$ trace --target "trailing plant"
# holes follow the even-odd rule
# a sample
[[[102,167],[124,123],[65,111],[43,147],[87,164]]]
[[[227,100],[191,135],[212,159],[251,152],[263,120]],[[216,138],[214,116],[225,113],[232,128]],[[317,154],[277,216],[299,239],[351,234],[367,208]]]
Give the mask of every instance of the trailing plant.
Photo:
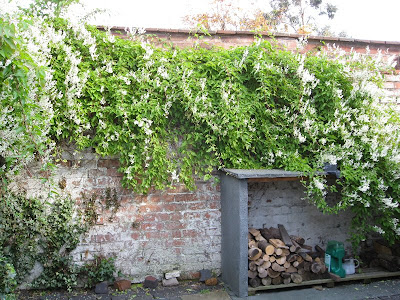
[[[16,274],[12,264],[9,263],[4,257],[0,256],[0,298],[5,297],[6,299],[11,298],[9,299],[13,298],[11,296],[15,289],[17,285],[16,279],[15,278]]]
[[[12,28],[12,40],[19,50],[9,50],[2,58],[0,70],[9,75],[1,81],[1,130],[12,136],[1,141],[0,154],[6,162],[2,177],[12,181],[12,170],[40,155],[51,163],[50,154],[55,144],[67,140],[82,148],[93,147],[100,156],[117,155],[120,161],[120,171],[124,173],[123,185],[145,194],[152,186],[160,189],[182,182],[190,188],[195,188],[194,178],[210,178],[213,168],[278,168],[303,172],[311,178],[305,182],[308,199],[325,213],[335,213],[345,209],[353,210],[353,240],[355,245],[371,231],[377,231],[390,241],[399,240],[400,150],[399,116],[388,106],[382,106],[382,70],[386,63],[381,58],[352,52],[345,55],[339,48],[306,55],[281,50],[279,46],[260,40],[250,46],[230,49],[176,48],[155,48],[140,37],[125,40],[83,24],[59,18],[19,15],[16,23],[2,16],[2,27]],[[330,187],[319,173],[326,162],[337,165],[343,175]],[[331,207],[325,200],[326,191],[340,189],[342,199]],[[27,79],[20,84],[14,70],[27,60],[35,67],[22,69]],[[17,87],[22,84],[38,87],[33,92],[26,88],[20,91]],[[10,34],[2,33],[3,45]],[[26,122],[27,110],[33,122]],[[23,139],[12,139],[17,132]],[[23,160],[15,151],[26,154]],[[20,58],[25,51],[29,58]]]
[[[114,280],[114,274],[116,270],[114,262],[116,260],[112,257],[108,258],[97,256],[94,260],[86,264],[81,268],[80,273],[86,280],[86,287],[90,288],[96,285],[97,283],[105,281],[110,281],[110,282]]]
[[[77,245],[81,236],[88,228],[86,224],[82,222],[80,216],[73,217],[76,213],[71,199],[55,195],[44,200],[36,197],[28,197],[24,194],[5,191],[0,202],[0,256],[9,268],[15,269],[15,283],[21,284],[37,262],[43,266],[43,273],[34,281],[33,286],[50,288],[63,287],[71,288],[76,285],[78,271],[72,262],[69,254]],[[6,284],[8,280],[0,280],[1,284]]]

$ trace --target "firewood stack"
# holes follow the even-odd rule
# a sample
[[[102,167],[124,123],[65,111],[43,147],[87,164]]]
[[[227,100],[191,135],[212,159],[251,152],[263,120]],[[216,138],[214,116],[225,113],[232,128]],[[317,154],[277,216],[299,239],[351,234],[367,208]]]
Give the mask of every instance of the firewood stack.
[[[272,285],[295,283],[300,283],[307,280],[322,278],[326,278],[327,272],[324,262],[324,251],[318,246],[316,246],[316,252],[312,252],[312,247],[304,244],[305,242],[304,238],[295,236],[289,236],[284,226],[279,224],[277,228],[249,229],[248,240],[249,252],[248,250],[249,266],[248,274],[249,280],[249,285],[253,287],[257,287],[261,285]]]
[[[395,245],[390,247],[382,240],[371,241],[370,245],[363,245],[361,250],[360,257],[363,263],[371,268],[375,268],[378,267],[383,268],[388,271],[393,272],[400,271],[400,245]]]

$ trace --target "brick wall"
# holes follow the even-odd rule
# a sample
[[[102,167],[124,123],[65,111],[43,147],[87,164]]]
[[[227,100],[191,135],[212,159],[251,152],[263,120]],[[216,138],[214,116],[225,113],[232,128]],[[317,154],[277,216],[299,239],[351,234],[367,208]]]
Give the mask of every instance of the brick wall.
[[[197,271],[204,268],[212,269],[218,273],[220,266],[220,200],[218,186],[211,181],[207,182],[198,181],[196,191],[190,191],[180,184],[173,189],[159,191],[153,190],[147,195],[136,195],[132,191],[122,188],[120,183],[122,176],[118,171],[119,163],[117,159],[99,158],[90,153],[85,153],[81,159],[74,157],[70,153],[67,158],[67,163],[62,166],[58,173],[58,179],[66,178],[66,188],[77,201],[82,201],[82,191],[88,196],[93,194],[104,195],[107,188],[115,189],[119,202],[121,206],[113,216],[112,209],[106,210],[103,203],[98,203],[98,219],[97,223],[74,252],[74,258],[76,262],[80,263],[92,258],[96,255],[115,256],[117,268],[137,281],[143,280],[146,275],[153,274],[160,276],[165,272],[178,268],[183,271],[183,276],[189,278],[198,277]]]
[[[140,281],[147,275],[152,274],[160,277],[164,272],[177,268],[183,271],[183,277],[190,278],[198,276],[197,270],[208,268],[219,273],[221,260],[220,255],[220,197],[219,186],[212,181],[206,182],[197,182],[197,190],[192,192],[179,185],[172,189],[161,191],[152,191],[147,195],[136,195],[120,186],[122,175],[118,171],[118,160],[114,158],[100,158],[89,151],[78,156],[71,150],[66,149],[64,156],[66,162],[61,164],[55,180],[61,180],[65,178],[66,190],[79,205],[82,201],[82,192],[89,196],[95,193],[99,195],[104,194],[107,188],[114,188],[121,206],[114,216],[100,200],[98,204],[98,218],[97,223],[82,241],[73,254],[75,261],[79,263],[92,259],[94,255],[116,256],[116,267],[135,281]],[[311,238],[310,244],[323,243],[327,237],[342,240],[346,237],[342,234],[348,226],[348,218],[340,219],[324,216],[313,207],[301,200],[302,189],[298,182],[260,185],[252,185],[250,191],[250,207],[251,227],[276,226],[277,222],[286,224],[289,232]],[[346,39],[323,39],[328,42],[335,43],[347,50],[351,48],[364,52],[367,44],[372,52],[389,49],[384,55],[400,54],[400,43],[375,42]],[[250,44],[253,40],[253,33],[217,32],[202,40],[226,47]],[[194,40],[188,40],[189,31],[157,30],[147,30],[148,34],[155,34],[162,39],[171,41],[179,46],[191,46]],[[387,76],[386,88],[395,96],[400,96],[400,75]],[[29,193],[44,192],[43,188],[36,180],[22,177],[19,184],[29,188]],[[296,48],[298,35],[283,35],[277,37],[280,43],[291,49]],[[307,50],[321,45],[321,38],[310,38]],[[319,224],[328,226],[322,230]],[[203,43],[203,47],[208,47],[208,43]]]
[[[324,248],[327,244],[327,240],[335,240],[345,242],[346,251],[351,254],[351,244],[345,241],[349,238],[349,232],[352,216],[348,211],[342,212],[338,215],[326,215],[319,211],[316,206],[303,199],[305,190],[300,181],[275,181],[277,182],[255,183],[249,183],[249,226],[254,228],[277,227],[278,224],[283,224],[290,235],[296,235],[305,238],[307,244],[313,246],[318,244]],[[327,196],[328,203],[337,203],[337,194],[332,193]]]

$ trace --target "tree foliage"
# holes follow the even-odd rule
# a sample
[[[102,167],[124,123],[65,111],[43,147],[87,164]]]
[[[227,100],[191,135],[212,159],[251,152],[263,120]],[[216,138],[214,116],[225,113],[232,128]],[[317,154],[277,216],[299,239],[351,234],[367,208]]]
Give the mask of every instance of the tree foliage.
[[[315,31],[322,26],[317,23],[316,16],[325,16],[332,20],[337,12],[337,7],[329,3],[326,3],[322,0],[271,0],[270,3],[272,9],[264,14],[264,16],[270,26],[276,31],[293,31],[300,34],[309,34]]]

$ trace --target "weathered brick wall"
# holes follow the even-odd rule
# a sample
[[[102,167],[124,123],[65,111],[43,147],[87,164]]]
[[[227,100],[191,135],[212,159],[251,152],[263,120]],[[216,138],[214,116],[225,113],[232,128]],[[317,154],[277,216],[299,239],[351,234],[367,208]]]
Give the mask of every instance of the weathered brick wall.
[[[56,180],[61,181],[65,178],[65,190],[79,203],[83,201],[82,192],[87,196],[104,194],[107,188],[115,189],[121,206],[114,216],[100,200],[97,204],[99,217],[96,224],[74,252],[74,260],[80,263],[92,259],[95,255],[116,256],[117,268],[134,280],[139,281],[149,274],[161,276],[163,272],[176,268],[183,270],[183,277],[192,278],[197,276],[197,270],[208,268],[219,272],[221,259],[220,254],[221,241],[220,220],[220,197],[219,186],[211,182],[197,182],[197,190],[192,192],[179,185],[174,189],[159,191],[153,190],[147,195],[137,195],[121,187],[122,174],[118,173],[118,160],[114,158],[100,158],[89,151],[78,156],[71,151],[67,151],[64,155],[66,162],[59,166]],[[349,217],[324,216],[313,206],[302,200],[303,190],[299,182],[283,182],[250,185],[250,225],[256,227],[275,226],[279,223],[285,224],[289,232],[309,238],[309,244],[324,243],[328,239],[346,240],[345,232],[349,224]],[[400,54],[400,43],[375,42],[346,39],[323,39],[337,44],[346,50],[353,48],[358,51],[363,52],[368,44],[371,52],[389,49],[383,55]],[[253,33],[222,32],[213,34],[201,41],[206,48],[209,42],[226,47],[250,44],[253,40]],[[154,33],[163,39],[169,40],[179,46],[191,46],[194,40],[188,40],[188,31],[156,30],[147,30],[149,34]],[[394,96],[400,96],[400,75],[388,75],[386,87]],[[37,180],[24,177],[19,183],[28,188],[30,193],[43,192],[44,188],[37,184]],[[290,50],[296,48],[298,35],[283,35],[276,38]],[[321,44],[321,38],[309,39],[308,50]]]
[[[73,253],[74,261],[80,264],[92,259],[97,255],[116,258],[116,268],[136,282],[142,281],[146,275],[154,275],[161,277],[163,273],[177,268],[183,272],[181,278],[194,278],[200,275],[196,272],[207,267],[218,274],[220,270],[220,199],[219,186],[212,181],[196,181],[196,191],[189,191],[182,185],[178,185],[171,189],[161,191],[153,189],[148,195],[138,195],[129,190],[122,188],[121,184],[122,174],[118,172],[119,161],[115,158],[101,158],[89,151],[79,154],[71,150],[63,154],[64,162],[59,165],[55,178],[55,182],[63,182],[64,192],[70,194],[79,206],[83,207],[82,203],[88,198],[94,195],[98,195],[96,204],[98,216],[97,223],[83,239]],[[46,185],[41,184],[40,180],[22,176],[18,183],[23,187],[27,187],[30,194],[47,194]],[[114,188],[120,206],[114,215],[111,208],[106,210],[105,201],[101,198],[109,187],[114,194]],[[33,168],[31,173],[36,173]]]
[[[352,215],[348,211],[339,213],[341,215],[326,215],[319,211],[316,206],[303,199],[305,190],[300,181],[275,181],[277,182],[255,183],[249,183],[249,227],[258,228],[262,228],[277,227],[278,224],[283,224],[287,230],[289,234],[304,237],[307,244],[313,246],[317,244],[323,247],[327,245],[327,240],[335,240],[345,242],[348,253],[351,253],[351,244],[345,241],[350,237],[349,232]],[[339,195],[331,193],[328,197],[328,203],[335,203]]]

